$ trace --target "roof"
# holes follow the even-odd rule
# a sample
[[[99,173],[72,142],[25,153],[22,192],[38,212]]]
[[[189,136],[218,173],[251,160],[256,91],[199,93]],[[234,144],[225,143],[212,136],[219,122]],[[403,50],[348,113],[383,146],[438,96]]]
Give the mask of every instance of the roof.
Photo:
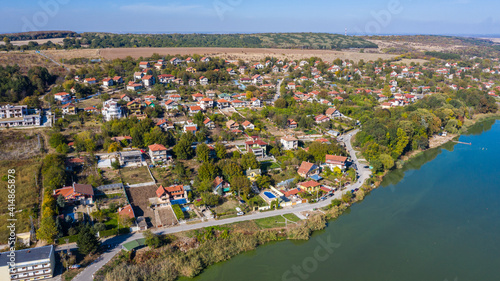
[[[70,94],[65,92],[61,92],[54,95],[55,96],[63,96],[68,95]]]
[[[246,127],[247,126],[251,125],[253,124],[249,121],[247,120],[243,122],[242,125]]]
[[[299,183],[298,186],[301,186],[305,188],[312,187],[316,187],[321,185],[321,184],[314,180],[310,180],[310,181]]]
[[[21,250],[15,251],[16,263],[25,263],[37,261],[42,260],[50,259],[54,252],[54,245],[48,245],[50,246],[39,247]],[[0,264],[7,265],[11,258],[8,256],[10,253],[9,251],[0,253]]]
[[[290,190],[286,192],[283,192],[284,196],[287,197],[292,196],[290,195],[295,195],[301,192],[302,190],[300,188],[297,188]]]
[[[330,108],[328,108],[325,113],[325,114],[330,115],[334,114],[336,112],[336,108],[332,107]]]
[[[198,111],[203,109],[199,106],[191,106],[190,109],[192,111]]]
[[[210,118],[206,118],[203,123],[206,124],[210,122],[211,121]]]
[[[160,144],[153,144],[148,146],[151,151],[164,151],[168,149],[164,146]]]
[[[73,185],[74,191],[79,193],[81,194],[94,196],[94,192],[92,186],[88,184],[76,184],[74,183]]]
[[[141,238],[124,244],[123,245],[122,247],[127,251],[129,251],[133,250],[137,248],[144,247],[145,245],[145,238]]]
[[[298,139],[292,136],[286,136],[282,138],[282,140],[289,141],[298,141]]]
[[[343,156],[331,155],[326,155],[325,157],[325,161],[334,161],[343,162],[347,161],[348,157]]]
[[[301,165],[298,170],[298,173],[301,174],[305,174],[309,172],[315,165],[315,164],[305,161],[304,160],[301,164]]]
[[[130,218],[135,218],[135,215],[132,207],[130,204],[124,207],[118,212],[120,216],[124,216]]]
[[[185,191],[184,190],[183,185],[177,185],[175,186],[170,186],[165,188],[166,191],[170,193],[181,192]]]
[[[156,194],[158,198],[162,197],[165,193],[166,195],[166,191],[162,185],[160,185],[160,187],[156,190]]]

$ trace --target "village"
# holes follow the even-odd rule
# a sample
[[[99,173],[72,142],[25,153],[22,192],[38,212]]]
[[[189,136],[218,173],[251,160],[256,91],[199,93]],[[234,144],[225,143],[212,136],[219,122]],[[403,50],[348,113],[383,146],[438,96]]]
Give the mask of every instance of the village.
[[[117,235],[248,216],[254,214],[294,208],[328,200],[348,202],[358,189],[354,184],[374,184],[373,174],[392,169],[403,148],[394,159],[385,160],[388,152],[379,151],[376,157],[368,158],[369,146],[363,146],[363,157],[349,150],[351,138],[368,120],[363,111],[377,110],[381,115],[392,109],[409,111],[418,102],[445,93],[459,93],[465,90],[478,90],[497,100],[500,88],[497,80],[500,68],[499,59],[485,60],[473,58],[464,63],[431,60],[422,65],[413,63],[407,65],[396,62],[336,60],[329,62],[316,58],[295,61],[270,58],[257,62],[232,61],[195,55],[120,61],[123,65],[105,73],[83,65],[42,97],[43,106],[35,108],[24,105],[1,105],[0,110],[0,126],[7,130],[15,128],[46,128],[49,151],[64,164],[64,175],[51,192],[61,223],[56,239],[60,245],[74,242],[80,226],[91,221],[100,239]],[[458,133],[464,114],[448,110],[446,120],[455,120],[435,129],[432,133],[444,136]],[[291,212],[299,219],[307,219],[309,211]],[[414,147],[425,149],[429,144],[415,142]],[[105,61],[99,68],[109,68]],[[28,234],[27,243],[34,238]]]

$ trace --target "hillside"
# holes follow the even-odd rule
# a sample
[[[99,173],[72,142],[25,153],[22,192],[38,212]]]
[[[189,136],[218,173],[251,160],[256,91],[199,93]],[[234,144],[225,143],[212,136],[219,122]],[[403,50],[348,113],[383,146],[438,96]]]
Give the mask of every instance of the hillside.
[[[377,45],[364,39],[357,37],[351,37],[337,34],[317,33],[270,33],[248,34],[122,34],[100,33],[83,33],[81,40],[70,39],[65,42],[67,46],[79,47],[82,45],[88,45],[92,48],[129,47],[219,47],[242,48],[260,48],[327,49],[366,48],[377,48]]]

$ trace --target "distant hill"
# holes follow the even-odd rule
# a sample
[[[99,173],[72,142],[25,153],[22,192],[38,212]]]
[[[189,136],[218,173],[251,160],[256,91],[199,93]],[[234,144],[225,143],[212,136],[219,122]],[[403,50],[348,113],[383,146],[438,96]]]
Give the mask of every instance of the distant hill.
[[[3,38],[7,37],[10,41],[32,40],[44,39],[57,38],[74,37],[78,36],[78,33],[71,31],[38,31],[34,32],[11,33],[4,34],[0,34],[0,39]]]
[[[76,47],[83,45],[92,48],[147,47],[209,47],[260,48],[325,49],[368,48],[377,48],[377,45],[362,38],[358,37],[353,37],[335,34],[319,33],[268,33],[246,34],[122,34],[100,33],[81,33],[81,39],[76,39],[66,40],[65,45]]]

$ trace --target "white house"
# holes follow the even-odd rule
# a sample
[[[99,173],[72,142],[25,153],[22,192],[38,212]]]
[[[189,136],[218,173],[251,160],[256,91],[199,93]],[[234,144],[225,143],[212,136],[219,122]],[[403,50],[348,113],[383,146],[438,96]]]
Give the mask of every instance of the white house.
[[[298,139],[292,136],[286,136],[282,138],[281,139],[281,144],[283,145],[283,149],[286,150],[293,150],[298,148]]]
[[[123,117],[122,114],[122,109],[114,99],[109,99],[111,100],[106,101],[103,103],[102,114],[104,118],[106,121],[110,121],[114,119],[119,119]]]

